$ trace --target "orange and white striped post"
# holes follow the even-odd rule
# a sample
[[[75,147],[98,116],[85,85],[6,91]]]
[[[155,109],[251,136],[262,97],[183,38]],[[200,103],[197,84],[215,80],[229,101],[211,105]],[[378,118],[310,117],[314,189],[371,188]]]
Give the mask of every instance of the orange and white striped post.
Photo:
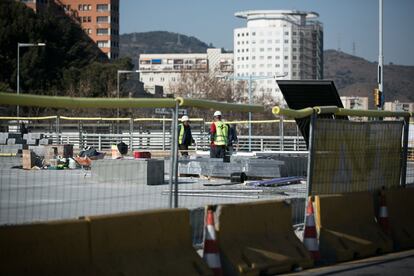
[[[219,276],[223,275],[220,258],[218,244],[216,239],[216,235],[214,223],[214,214],[212,209],[208,209],[206,218],[205,227],[205,232],[204,247],[203,258],[207,264],[213,271],[215,276]]]
[[[316,228],[313,204],[311,198],[309,198],[309,199],[306,210],[305,226],[304,233],[304,237],[303,242],[305,246],[308,250],[311,256],[314,261],[319,261],[321,257],[320,254]]]

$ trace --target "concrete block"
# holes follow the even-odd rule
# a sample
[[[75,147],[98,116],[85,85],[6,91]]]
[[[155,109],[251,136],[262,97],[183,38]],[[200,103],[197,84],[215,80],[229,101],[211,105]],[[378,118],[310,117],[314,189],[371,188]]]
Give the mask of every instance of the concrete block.
[[[102,160],[97,160],[92,163],[92,176],[95,181],[109,183],[113,182],[129,184],[159,185],[164,184],[164,160],[150,159],[119,159],[111,160],[106,159]]]
[[[29,147],[27,147],[39,156],[44,157],[45,157],[45,147],[43,146],[35,146],[29,145]]]
[[[52,144],[52,139],[46,138],[41,139],[39,141],[39,145],[48,145]]]

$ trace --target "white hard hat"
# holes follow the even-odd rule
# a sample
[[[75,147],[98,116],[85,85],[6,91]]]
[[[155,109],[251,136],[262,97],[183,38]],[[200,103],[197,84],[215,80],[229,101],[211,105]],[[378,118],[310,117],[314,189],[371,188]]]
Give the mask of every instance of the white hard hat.
[[[182,116],[181,120],[182,122],[189,121],[189,117],[187,115],[183,115],[185,116]]]
[[[214,116],[222,116],[222,113],[219,111],[215,111],[214,114]]]

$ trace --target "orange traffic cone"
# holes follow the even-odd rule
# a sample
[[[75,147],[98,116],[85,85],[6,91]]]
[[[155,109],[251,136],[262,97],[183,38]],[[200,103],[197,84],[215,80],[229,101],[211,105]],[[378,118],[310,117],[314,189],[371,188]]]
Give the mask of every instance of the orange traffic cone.
[[[207,214],[205,226],[205,230],[204,249],[203,258],[207,264],[213,271],[215,276],[223,275],[220,260],[218,242],[217,244],[214,222],[214,213],[211,209],[207,210]]]
[[[309,197],[309,201],[307,206],[305,222],[304,237],[303,243],[310,253],[310,254],[314,261],[317,261],[321,259],[320,255],[316,229],[315,222],[314,212],[312,200]]]
[[[382,193],[380,193],[379,211],[378,216],[378,222],[382,228],[385,233],[389,235],[390,233],[389,221],[388,216],[388,210],[387,208],[385,195]]]

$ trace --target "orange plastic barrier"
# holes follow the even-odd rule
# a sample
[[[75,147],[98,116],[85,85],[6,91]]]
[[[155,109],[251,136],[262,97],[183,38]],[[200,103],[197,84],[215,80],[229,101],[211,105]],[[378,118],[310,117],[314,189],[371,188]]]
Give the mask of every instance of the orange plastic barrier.
[[[391,235],[397,250],[404,249],[414,248],[414,188],[404,188],[400,189],[384,191],[388,213],[389,224]]]
[[[81,220],[70,220],[64,221],[32,224],[28,225],[8,226],[0,227],[0,275],[87,275],[93,275],[91,267],[91,260],[89,248],[89,242],[88,222]]]
[[[166,210],[149,211],[103,216],[96,216],[88,218],[90,222],[92,258],[93,263],[98,275],[213,275],[211,271],[192,247],[191,230],[189,219],[189,211],[185,209],[164,209]]]
[[[307,250],[294,233],[292,226],[291,213],[291,206],[282,201],[266,201],[261,202],[223,205],[219,206],[218,213],[219,224],[218,237],[223,270],[225,275],[264,275],[288,272],[295,268],[299,267],[306,268],[311,267],[313,263]]]
[[[357,193],[351,193],[315,196],[316,216],[316,222],[319,232],[320,250],[322,258],[329,261],[345,261],[353,259],[371,256],[379,253],[383,253],[392,251],[393,244],[391,239],[385,235],[379,225],[376,223],[374,210],[373,195],[368,192],[359,192]]]

